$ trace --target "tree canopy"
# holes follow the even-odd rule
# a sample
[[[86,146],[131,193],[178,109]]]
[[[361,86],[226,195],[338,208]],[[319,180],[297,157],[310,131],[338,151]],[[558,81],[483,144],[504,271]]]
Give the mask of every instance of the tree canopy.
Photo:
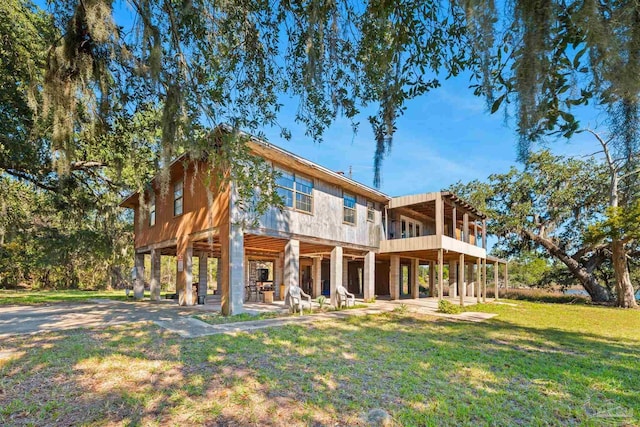
[[[611,269],[612,251],[609,230],[606,225],[618,218],[609,215],[609,178],[606,165],[596,158],[578,159],[552,155],[549,151],[531,152],[523,169],[513,168],[508,173],[491,175],[487,182],[473,181],[466,184],[458,183],[450,189],[483,210],[489,217],[488,226],[489,232],[501,238],[496,249],[502,256],[511,256],[521,259],[533,253],[544,254],[546,258],[563,264],[572,277],[582,285],[594,301],[611,301],[617,293],[607,275],[607,270]],[[548,271],[548,277],[542,275],[528,285],[541,285],[552,277],[564,281],[555,269]],[[638,218],[628,219],[635,225],[625,237],[633,240],[633,229],[638,226]]]
[[[486,97],[489,111],[515,113],[521,159],[526,161],[536,143],[556,134],[570,137],[580,129],[578,114],[585,105],[594,105],[605,113],[607,129],[612,136],[610,148],[619,165],[619,215],[628,215],[638,198],[638,125],[640,7],[633,2],[547,0],[540,2],[513,0],[501,3],[466,0],[450,2],[410,0],[272,2],[243,0],[228,2],[148,0],[52,0],[46,12],[26,0],[9,0],[1,5],[2,63],[0,166],[4,174],[30,182],[41,191],[54,192],[54,202],[82,212],[96,206],[111,206],[124,189],[141,190],[155,172],[184,151],[195,157],[210,153],[217,166],[210,171],[221,185],[233,178],[242,197],[257,202],[246,210],[256,213],[277,201],[267,190],[273,185],[273,173],[246,149],[238,129],[260,136],[265,126],[277,126],[282,96],[292,96],[298,106],[295,118],[312,138],[321,142],[324,130],[339,116],[347,117],[357,130],[360,111],[374,106],[368,120],[374,132],[374,184],[380,185],[382,160],[391,148],[394,132],[408,101],[439,87],[440,80],[468,71],[476,94]],[[221,144],[211,133],[221,123],[229,123],[233,132]],[[259,198],[252,197],[255,182],[263,183]],[[587,204],[574,209],[589,209],[589,200],[571,200]],[[288,129],[282,127],[282,136],[290,137]]]

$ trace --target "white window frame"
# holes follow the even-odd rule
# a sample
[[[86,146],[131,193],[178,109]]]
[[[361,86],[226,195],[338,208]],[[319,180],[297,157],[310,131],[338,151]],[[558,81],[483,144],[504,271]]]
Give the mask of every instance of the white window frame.
[[[343,223],[351,225],[357,225],[357,195],[353,194],[343,191]],[[347,211],[353,211],[353,218],[354,218],[353,222],[347,220],[347,214],[346,216]],[[353,199],[354,206],[352,207],[347,206],[346,203],[347,199],[346,198],[347,196]]]
[[[313,215],[314,209],[314,195],[315,183],[313,179],[301,174],[276,166],[274,166],[275,172],[291,175],[292,187],[287,187],[282,185],[276,184],[276,188],[280,188],[286,191],[291,191],[292,205],[290,206],[285,205],[286,208],[299,212]],[[304,196],[309,198],[309,210],[304,209],[299,206],[298,195]],[[312,188],[311,189],[310,193],[306,193],[298,188],[299,185]]]
[[[181,178],[181,180],[175,182],[173,186],[173,213],[174,217],[181,216],[184,212],[184,182]],[[176,212],[176,209],[178,200],[180,200],[180,212]],[[177,187],[180,186],[180,190],[178,198],[176,195],[177,193]]]
[[[367,201],[367,221],[370,222],[374,222],[375,220],[375,206],[374,202],[370,201]]]
[[[156,222],[156,201],[155,194],[153,191],[150,195],[149,204],[149,220],[148,224],[150,228],[151,227],[155,226]]]
[[[406,238],[419,237],[417,231],[417,227],[419,227],[420,233],[423,234],[425,229],[424,225],[421,221],[402,215],[400,217],[400,224],[402,225],[403,221],[406,225],[405,234],[403,234],[402,227],[400,231],[401,238]],[[412,233],[409,233],[410,228],[412,231]]]

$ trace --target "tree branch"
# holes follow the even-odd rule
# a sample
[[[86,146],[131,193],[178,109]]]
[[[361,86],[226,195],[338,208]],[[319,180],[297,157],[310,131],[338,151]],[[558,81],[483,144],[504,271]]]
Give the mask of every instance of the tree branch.
[[[4,169],[4,172],[14,177],[31,183],[42,189],[49,191],[57,191],[58,189],[57,187],[45,183],[39,180],[35,177],[31,175],[18,170],[10,169]]]

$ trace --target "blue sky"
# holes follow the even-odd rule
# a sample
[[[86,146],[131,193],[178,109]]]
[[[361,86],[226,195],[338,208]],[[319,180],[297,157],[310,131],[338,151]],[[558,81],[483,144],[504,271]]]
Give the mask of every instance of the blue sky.
[[[404,115],[398,120],[391,153],[383,162],[381,191],[393,196],[441,190],[458,181],[467,182],[474,179],[485,180],[490,174],[505,172],[513,165],[519,166],[516,160],[516,136],[513,121],[509,122],[501,111],[491,116],[487,110],[483,99],[475,96],[469,88],[469,75],[463,75],[441,82],[442,86],[423,96],[410,102]],[[360,122],[358,133],[354,135],[350,121],[340,118],[327,130],[322,143],[316,143],[305,135],[305,128],[293,122],[298,100],[283,98],[284,107],[279,117],[279,125],[292,131],[292,139],[287,141],[280,137],[280,128],[263,129],[268,141],[333,170],[348,172],[351,166],[354,179],[369,186],[373,185],[373,159],[375,147],[370,126],[365,113],[356,120]],[[559,154],[580,156],[596,152],[599,148],[593,137],[587,134],[575,136],[569,143],[564,139],[549,142],[548,147]],[[132,25],[132,14],[125,2],[116,2],[116,21],[126,27]],[[591,109],[578,115],[584,126],[595,127],[598,118]],[[41,7],[48,8],[44,0],[34,0]]]
[[[381,191],[393,196],[441,190],[458,181],[466,182],[474,179],[485,180],[490,174],[505,172],[513,165],[519,166],[516,160],[516,144],[517,138],[513,121],[505,120],[504,113],[489,114],[482,99],[473,95],[465,75],[444,82],[441,87],[428,94],[410,102],[404,115],[399,119],[391,153],[383,162]],[[304,135],[304,128],[293,121],[296,104],[296,99],[284,100],[286,105],[279,117],[280,124],[292,130],[292,138],[288,142],[279,136],[279,129],[265,129],[266,136],[273,143],[333,170],[347,172],[351,165],[354,179],[369,186],[373,184],[373,159],[375,147],[370,126],[365,115],[357,119],[360,123],[358,133],[354,135],[349,120],[340,117],[328,130],[322,143],[315,143]],[[589,134],[578,134],[570,141],[563,139],[548,141],[547,146],[557,154],[581,156],[599,151],[597,144]],[[595,126],[597,116],[591,111],[585,111],[581,116],[583,126]]]

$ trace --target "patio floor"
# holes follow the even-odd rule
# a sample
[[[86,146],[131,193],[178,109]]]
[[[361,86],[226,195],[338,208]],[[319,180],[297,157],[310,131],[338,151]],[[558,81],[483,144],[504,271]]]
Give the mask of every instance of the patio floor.
[[[386,309],[393,309],[403,305],[407,306],[410,310],[424,314],[432,314],[437,313],[438,307],[438,299],[427,297],[416,299],[409,298],[396,300],[391,300],[386,297],[380,297],[373,303],[365,303],[362,298],[356,298],[356,304],[363,304],[368,307]],[[286,307],[284,301],[274,300],[273,303],[264,303],[260,301],[251,300],[244,303],[244,311],[254,314],[266,312],[284,312],[288,311],[288,307]],[[221,300],[220,296],[208,294],[205,305],[198,305],[191,307],[183,307],[204,311],[221,311]],[[477,297],[467,297],[465,300],[465,308],[477,304]],[[459,297],[445,297],[444,299],[456,305],[460,303]],[[314,298],[311,302],[313,308],[319,308],[319,305]],[[487,298],[486,303],[493,302],[494,298]],[[329,302],[329,298],[327,297],[326,306]]]
[[[420,299],[378,300],[374,303],[367,304],[361,299],[356,299],[356,304],[362,304],[367,307],[346,310],[307,314],[300,316],[287,316],[270,319],[248,321],[211,325],[192,317],[183,318],[176,321],[154,321],[160,326],[187,338],[226,333],[248,332],[259,329],[295,324],[311,323],[331,319],[382,313],[392,311],[404,305],[411,312],[446,318],[459,321],[482,322],[495,316],[495,314],[475,312],[469,311],[454,315],[437,312],[438,304],[437,298],[422,298]],[[288,310],[283,301],[275,301],[271,304],[249,301],[244,304],[245,311],[254,314],[270,311],[286,313]],[[220,311],[220,297],[207,297],[207,304],[189,307],[195,311]],[[465,304],[470,306],[477,303],[477,298],[465,298]],[[450,302],[458,304],[460,298],[450,298]],[[319,307],[316,302],[312,301],[313,308]]]

